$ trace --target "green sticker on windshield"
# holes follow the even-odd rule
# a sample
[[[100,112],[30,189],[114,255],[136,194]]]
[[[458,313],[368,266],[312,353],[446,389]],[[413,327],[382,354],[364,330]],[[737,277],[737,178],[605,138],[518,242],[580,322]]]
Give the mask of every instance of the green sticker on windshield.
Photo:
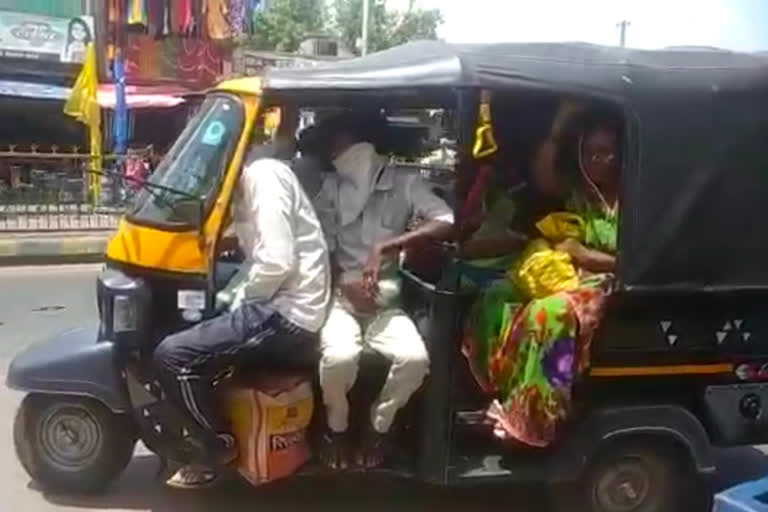
[[[222,122],[218,121],[212,121],[208,126],[203,134],[202,143],[206,145],[217,146],[220,144],[223,138],[226,131],[226,127]]]

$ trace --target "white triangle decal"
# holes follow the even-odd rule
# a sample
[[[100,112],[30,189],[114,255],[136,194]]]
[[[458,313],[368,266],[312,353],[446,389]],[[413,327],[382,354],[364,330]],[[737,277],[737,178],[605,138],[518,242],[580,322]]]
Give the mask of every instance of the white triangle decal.
[[[733,321],[735,325],[737,330],[740,330],[742,325],[743,325],[743,320],[739,319]]]
[[[742,338],[744,342],[749,341],[749,340],[751,337],[751,333],[749,332],[745,332],[743,333],[742,334]]]
[[[723,340],[724,341],[728,334],[727,332],[719,331],[716,334],[718,344],[722,344]]]
[[[733,328],[730,321],[726,321],[726,322],[723,327],[724,332],[725,331],[729,331],[733,329]]]
[[[672,322],[670,321],[661,321],[660,324],[662,331],[666,334],[669,330],[672,324]]]
[[[667,337],[669,345],[671,346],[675,345],[676,341],[677,341],[678,337],[677,335],[668,335]]]

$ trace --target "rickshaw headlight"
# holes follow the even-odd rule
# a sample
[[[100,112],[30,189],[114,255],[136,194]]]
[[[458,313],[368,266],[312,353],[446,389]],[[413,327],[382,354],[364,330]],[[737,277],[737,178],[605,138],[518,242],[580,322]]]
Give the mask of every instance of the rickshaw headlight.
[[[125,295],[115,295],[113,298],[113,323],[112,328],[114,333],[130,332],[138,329],[138,310],[136,302],[133,298]]]
[[[151,292],[142,278],[127,275],[114,268],[107,268],[98,277],[97,292],[100,321],[99,340],[110,341],[125,347],[137,347],[149,339],[148,331],[150,323],[151,299]]]

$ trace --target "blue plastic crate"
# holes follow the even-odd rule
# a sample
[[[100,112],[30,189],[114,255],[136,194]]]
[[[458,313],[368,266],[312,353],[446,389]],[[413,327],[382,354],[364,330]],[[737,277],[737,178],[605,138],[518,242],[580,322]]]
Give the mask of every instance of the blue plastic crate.
[[[719,493],[715,495],[714,502],[713,512],[768,512],[768,476],[763,479],[752,481],[735,486]]]

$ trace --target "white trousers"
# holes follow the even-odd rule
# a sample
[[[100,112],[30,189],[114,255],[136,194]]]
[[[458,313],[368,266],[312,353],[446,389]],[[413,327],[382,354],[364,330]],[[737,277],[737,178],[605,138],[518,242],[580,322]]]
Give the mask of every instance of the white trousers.
[[[322,355],[319,373],[329,428],[335,432],[347,431],[349,411],[348,393],[356,381],[361,353],[366,345],[392,361],[389,374],[377,400],[373,404],[371,411],[372,428],[381,433],[388,432],[395,418],[397,411],[407,403],[411,396],[421,385],[429,370],[429,358],[424,342],[412,320],[401,309],[387,309],[373,316],[362,317],[354,314],[338,298],[334,298],[328,319],[321,332]]]

